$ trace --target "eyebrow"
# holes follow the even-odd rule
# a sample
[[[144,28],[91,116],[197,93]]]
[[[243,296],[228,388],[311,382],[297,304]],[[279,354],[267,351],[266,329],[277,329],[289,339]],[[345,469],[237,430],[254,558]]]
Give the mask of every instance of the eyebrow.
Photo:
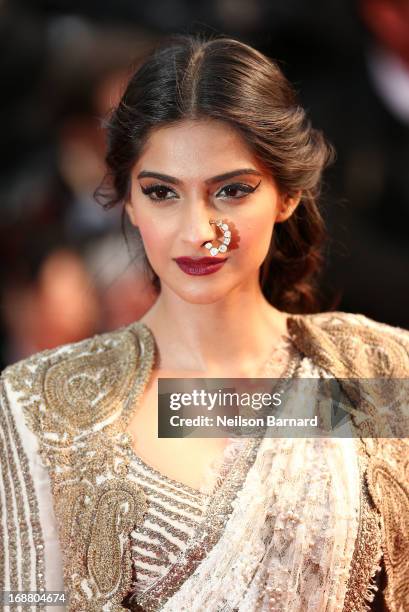
[[[235,170],[219,175],[210,178],[204,181],[207,184],[218,182],[232,178],[240,175],[249,174],[259,176],[263,176],[260,172],[252,168],[246,168],[242,169]],[[137,177],[139,179],[147,177],[156,178],[177,185],[183,182],[175,177],[160,173],[149,171],[141,171]]]

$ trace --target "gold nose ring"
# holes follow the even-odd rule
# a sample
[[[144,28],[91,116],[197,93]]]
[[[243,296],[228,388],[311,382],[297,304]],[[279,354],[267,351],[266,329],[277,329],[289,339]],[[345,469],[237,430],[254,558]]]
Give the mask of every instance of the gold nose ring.
[[[219,253],[225,253],[227,250],[231,240],[231,232],[227,223],[223,223],[223,219],[219,219],[215,220],[211,219],[209,221],[210,224],[214,224],[223,232],[223,236],[215,239],[222,244],[217,247],[213,246],[213,242],[208,242],[203,246],[210,250],[210,255],[215,256]]]

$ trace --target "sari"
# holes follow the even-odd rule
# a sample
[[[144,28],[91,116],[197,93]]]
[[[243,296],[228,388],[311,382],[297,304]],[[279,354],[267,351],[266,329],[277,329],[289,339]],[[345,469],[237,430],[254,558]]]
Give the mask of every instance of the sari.
[[[407,406],[395,402],[393,415],[382,414],[392,437],[382,438],[370,429],[373,425],[354,423],[361,436],[340,439],[266,438],[244,445],[239,464],[224,480],[183,554],[171,565],[165,575],[140,598],[135,610],[197,611],[304,610],[348,611],[368,610],[376,590],[376,579],[383,563],[389,580],[383,594],[390,610],[400,612],[409,606],[409,567],[408,554],[409,496],[407,488]],[[142,523],[148,500],[132,475],[132,441],[125,429],[147,383],[155,360],[155,340],[148,327],[138,322],[114,332],[41,353],[7,368],[2,375],[2,523],[4,550],[0,571],[3,589],[48,591],[65,589],[69,597],[68,611],[122,610],[132,583],[131,533]],[[288,332],[301,357],[299,376],[335,378],[356,408],[373,416],[378,407],[354,396],[354,388],[342,381],[356,378],[406,378],[409,371],[409,333],[357,315],[342,313],[288,316]]]

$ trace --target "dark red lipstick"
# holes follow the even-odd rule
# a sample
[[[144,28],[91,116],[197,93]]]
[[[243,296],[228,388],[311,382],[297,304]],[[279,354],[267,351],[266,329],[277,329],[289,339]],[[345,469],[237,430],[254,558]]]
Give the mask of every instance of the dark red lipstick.
[[[181,269],[186,273],[190,275],[205,275],[214,273],[222,267],[227,260],[227,258],[215,257],[204,257],[198,258],[180,257],[175,259],[176,262]]]

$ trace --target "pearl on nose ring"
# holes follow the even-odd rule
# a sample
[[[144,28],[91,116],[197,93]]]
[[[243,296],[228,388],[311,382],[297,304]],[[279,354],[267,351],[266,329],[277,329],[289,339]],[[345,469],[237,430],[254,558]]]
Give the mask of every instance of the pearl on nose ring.
[[[229,226],[220,219],[216,220],[210,219],[209,222],[211,224],[215,224],[223,233],[223,237],[216,238],[221,244],[217,247],[213,246],[213,242],[208,242],[203,246],[210,250],[210,255],[215,256],[219,253],[225,253],[227,250],[231,240],[231,231],[229,230]]]

